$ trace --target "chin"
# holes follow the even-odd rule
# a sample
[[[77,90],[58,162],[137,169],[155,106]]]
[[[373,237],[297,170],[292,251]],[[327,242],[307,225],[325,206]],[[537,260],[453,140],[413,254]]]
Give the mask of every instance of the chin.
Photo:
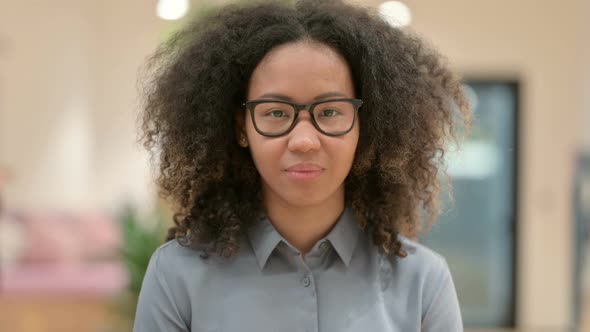
[[[301,207],[307,207],[312,206],[319,205],[327,201],[330,196],[329,194],[321,193],[317,193],[317,191],[314,193],[307,192],[305,193],[295,193],[291,192],[281,196],[285,202],[292,206]]]
[[[266,190],[267,194],[271,195],[288,205],[294,207],[299,207],[303,208],[321,205],[340,196],[339,192],[341,187],[336,186],[335,189],[332,184],[322,181],[313,184],[309,183],[302,185],[294,185],[288,182],[277,182],[270,186],[268,184],[264,185]]]

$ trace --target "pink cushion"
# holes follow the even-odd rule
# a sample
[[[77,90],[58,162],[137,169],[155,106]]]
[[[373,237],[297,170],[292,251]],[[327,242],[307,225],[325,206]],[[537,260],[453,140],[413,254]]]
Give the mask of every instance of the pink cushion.
[[[0,273],[1,288],[4,293],[54,293],[65,294],[69,293],[84,294],[115,294],[123,289],[127,283],[127,275],[124,266],[119,263],[114,262],[108,263],[66,264],[36,264],[22,265],[5,270]]]
[[[121,232],[117,221],[103,214],[92,212],[79,215],[53,212],[42,214],[22,214],[14,221],[22,224],[24,242],[14,263],[0,268],[0,288],[2,292],[33,293],[88,293],[92,294],[117,293],[126,286],[127,280],[126,269],[117,255],[121,244]]]
[[[85,260],[101,258],[114,258],[121,243],[119,226],[113,220],[103,215],[92,213],[82,215],[54,214],[43,215],[28,215],[23,220],[26,231],[25,236],[26,240],[24,253],[21,258],[23,262],[80,262]]]

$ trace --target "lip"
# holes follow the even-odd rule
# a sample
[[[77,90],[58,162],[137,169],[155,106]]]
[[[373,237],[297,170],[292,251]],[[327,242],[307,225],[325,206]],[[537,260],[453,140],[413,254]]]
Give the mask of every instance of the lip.
[[[310,181],[316,179],[321,176],[324,171],[324,168],[316,164],[312,163],[300,163],[289,167],[285,170],[289,178],[296,180]]]
[[[286,169],[287,172],[311,172],[322,171],[323,169],[322,167],[317,164],[313,163],[300,163],[291,166]]]

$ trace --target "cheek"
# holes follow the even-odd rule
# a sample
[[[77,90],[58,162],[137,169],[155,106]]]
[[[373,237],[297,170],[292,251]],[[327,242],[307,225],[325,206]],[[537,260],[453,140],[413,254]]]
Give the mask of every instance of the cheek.
[[[252,125],[251,121],[247,121],[245,128],[246,134],[249,144],[249,148],[252,158],[259,173],[265,178],[272,175],[271,173],[275,172],[280,168],[279,162],[281,154],[281,139],[269,139],[259,134]]]
[[[346,158],[347,172],[350,171],[351,168],[355,158],[357,145],[357,141],[352,142],[347,148],[346,153]]]
[[[348,156],[352,159],[354,159],[354,157],[356,150],[358,146],[359,136],[359,132],[358,121],[357,124],[353,130],[349,133],[350,136],[348,141],[347,142],[346,146],[347,156]]]
[[[340,152],[341,164],[344,169],[342,171],[348,175],[354,163],[355,156],[356,154],[356,150],[358,147],[359,133],[357,128],[349,133],[350,137],[346,140],[341,148]]]

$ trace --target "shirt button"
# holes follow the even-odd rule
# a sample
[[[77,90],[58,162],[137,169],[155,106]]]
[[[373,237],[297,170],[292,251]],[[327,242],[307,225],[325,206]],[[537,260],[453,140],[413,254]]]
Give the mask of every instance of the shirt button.
[[[320,244],[319,249],[322,251],[324,251],[328,249],[328,241],[324,241]]]
[[[311,281],[309,277],[309,276],[306,275],[302,280],[303,286],[305,287],[309,287],[311,283]]]

